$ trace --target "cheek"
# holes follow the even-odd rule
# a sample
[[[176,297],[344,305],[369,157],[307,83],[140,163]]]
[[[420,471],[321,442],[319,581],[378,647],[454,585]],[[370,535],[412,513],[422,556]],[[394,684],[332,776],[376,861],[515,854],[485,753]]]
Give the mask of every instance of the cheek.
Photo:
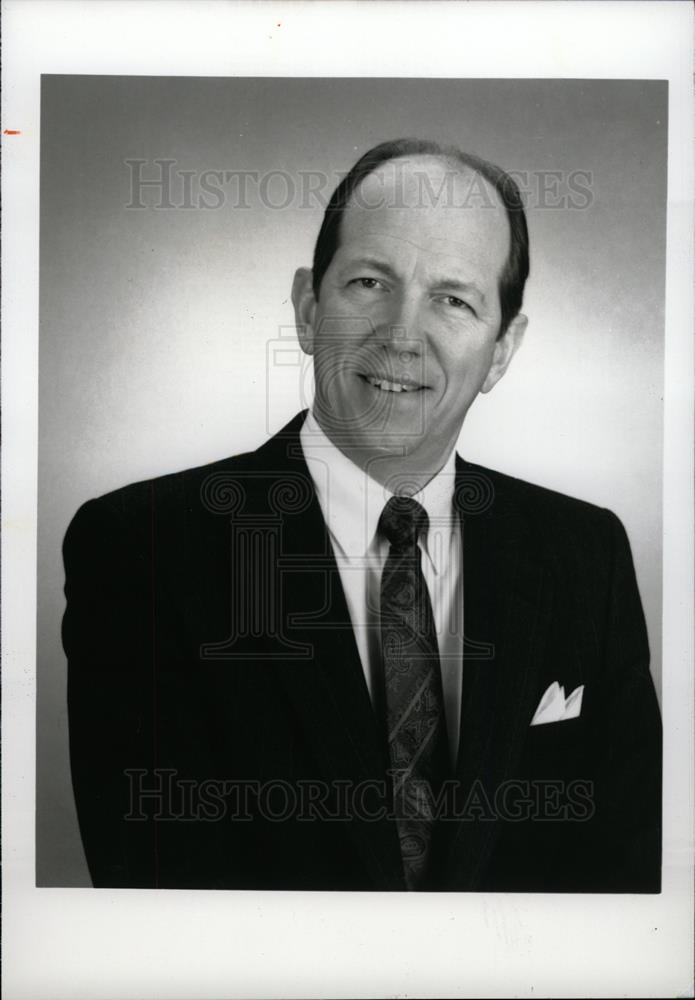
[[[315,332],[317,348],[327,352],[349,352],[353,346],[360,344],[373,331],[373,324],[368,313],[364,310],[360,313],[351,313],[339,302],[332,302],[328,301],[315,322]]]
[[[463,331],[458,337],[439,342],[431,347],[443,373],[447,380],[449,389],[463,388],[473,386],[484,378],[488,371],[494,354],[494,344],[489,344],[474,332]]]

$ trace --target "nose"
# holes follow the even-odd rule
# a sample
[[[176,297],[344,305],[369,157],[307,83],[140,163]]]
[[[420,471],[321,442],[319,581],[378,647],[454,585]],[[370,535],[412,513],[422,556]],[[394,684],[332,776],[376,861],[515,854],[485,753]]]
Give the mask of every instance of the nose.
[[[376,331],[378,340],[391,357],[406,365],[425,355],[426,330],[420,302],[416,296],[405,291],[392,299],[391,307],[383,318]]]

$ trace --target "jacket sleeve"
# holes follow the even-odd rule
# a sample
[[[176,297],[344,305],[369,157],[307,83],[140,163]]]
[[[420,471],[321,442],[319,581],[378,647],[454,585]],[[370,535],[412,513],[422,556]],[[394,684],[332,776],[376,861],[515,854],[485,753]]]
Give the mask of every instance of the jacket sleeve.
[[[118,507],[104,498],[86,503],[73,518],[63,543],[67,605],[62,628],[63,643],[68,659],[68,705],[71,771],[80,830],[93,885],[137,887],[157,884],[157,851],[155,823],[141,820],[131,798],[135,771],[151,771],[155,764],[156,703],[153,680],[153,626],[152,567],[148,558],[146,536],[136,543],[133,530]]]
[[[659,707],[649,667],[648,638],[629,543],[623,526],[614,514],[607,512],[612,569],[604,635],[602,683],[599,696],[602,738],[595,793],[598,840],[597,852],[602,855],[603,885],[598,891],[631,892],[659,892],[661,883],[662,731]]]

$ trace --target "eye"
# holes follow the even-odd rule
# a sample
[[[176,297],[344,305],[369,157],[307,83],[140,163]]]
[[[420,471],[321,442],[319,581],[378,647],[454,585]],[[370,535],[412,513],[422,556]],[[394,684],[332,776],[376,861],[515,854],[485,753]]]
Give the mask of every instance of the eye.
[[[461,309],[466,310],[474,314],[474,311],[470,305],[456,296],[449,295],[445,297],[446,304],[451,306],[456,309]]]
[[[367,290],[371,290],[379,287],[383,287],[378,279],[364,276],[352,279],[349,282],[350,285],[354,285],[360,288],[363,288]]]

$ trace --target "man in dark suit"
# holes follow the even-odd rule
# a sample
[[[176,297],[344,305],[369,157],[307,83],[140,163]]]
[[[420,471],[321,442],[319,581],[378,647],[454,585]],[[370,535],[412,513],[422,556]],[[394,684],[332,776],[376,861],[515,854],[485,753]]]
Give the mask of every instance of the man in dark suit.
[[[311,269],[298,269],[293,290],[301,347],[315,359],[316,395],[313,406],[253,453],[131,486],[83,505],[68,530],[65,545],[67,607],[62,635],[68,656],[71,765],[81,834],[95,886],[199,888],[658,892],[660,886],[661,730],[649,665],[646,632],[627,537],[613,513],[463,461],[454,451],[465,414],[478,393],[489,391],[506,370],[526,330],[521,304],[528,267],[528,237],[518,189],[502,170],[474,157],[418,140],[403,140],[370,149],[340,184],[327,208]]]

